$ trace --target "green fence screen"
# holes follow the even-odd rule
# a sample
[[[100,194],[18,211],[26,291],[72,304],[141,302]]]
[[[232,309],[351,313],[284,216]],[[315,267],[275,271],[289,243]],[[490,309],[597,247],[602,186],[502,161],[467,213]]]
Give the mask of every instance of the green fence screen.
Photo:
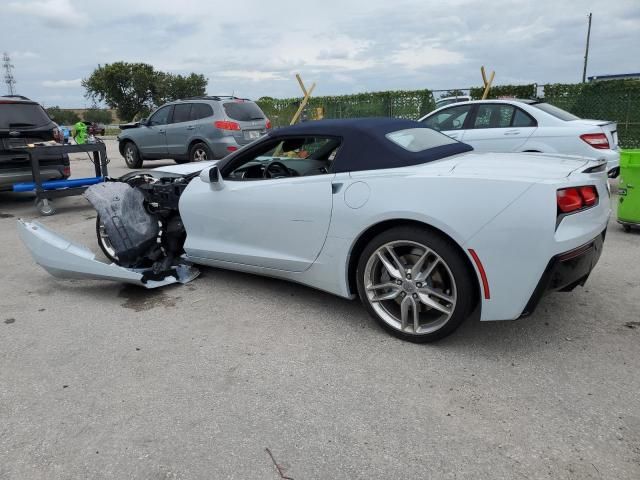
[[[612,80],[580,84],[514,85],[497,85],[490,90],[489,98],[511,97],[524,98],[533,98],[544,95],[545,100],[582,118],[614,121],[617,123],[619,143],[622,148],[640,148],[640,80]],[[322,118],[353,118],[378,116],[417,119],[435,108],[434,92],[426,89],[410,91],[389,91],[337,96],[311,97],[301,120],[310,120]],[[275,128],[288,125],[301,102],[301,98],[278,99],[263,97],[257,102],[271,120]],[[463,90],[474,98],[480,98],[483,89],[478,86]]]

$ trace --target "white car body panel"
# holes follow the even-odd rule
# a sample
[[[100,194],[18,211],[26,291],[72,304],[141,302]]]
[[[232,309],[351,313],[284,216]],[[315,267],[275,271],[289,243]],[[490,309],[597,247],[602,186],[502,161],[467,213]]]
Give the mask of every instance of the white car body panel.
[[[503,320],[519,318],[552,256],[580,247],[605,232],[610,211],[606,173],[582,173],[588,167],[599,165],[596,161],[575,157],[528,154],[489,154],[471,152],[414,166],[386,169],[253,181],[222,180],[217,186],[204,181],[213,162],[189,184],[180,198],[180,214],[186,228],[185,259],[195,263],[288,279],[347,298],[356,295],[349,283],[349,266],[357,241],[363,233],[382,222],[413,221],[438,230],[450,238],[466,257],[477,275],[478,288],[482,290],[480,272],[469,251],[474,249],[486,271],[491,295],[481,295],[481,320]],[[91,252],[63,242],[53,235],[39,235],[37,229],[22,228],[21,235],[37,262],[55,275],[74,278],[102,278],[140,284],[141,279],[136,272],[95,261]],[[581,185],[597,185],[600,203],[590,208],[567,216],[556,226],[556,189]],[[156,173],[193,173],[193,164],[157,168]]]
[[[532,151],[544,153],[557,153],[606,160],[608,173],[619,166],[619,149],[615,122],[598,120],[582,119],[565,121],[526,103],[512,100],[484,100],[457,103],[437,109],[421,118],[421,122],[449,108],[465,105],[490,104],[503,104],[512,105],[524,111],[536,120],[538,127],[519,127],[443,130],[442,133],[472,146],[479,152],[523,152]],[[596,149],[581,139],[580,135],[590,133],[604,133],[609,141],[610,149]]]
[[[182,220],[188,233],[184,248],[188,256],[290,271],[303,271],[309,268],[322,249],[331,218],[332,200],[332,175],[318,175],[316,176],[281,178],[268,181],[225,181],[225,188],[218,190],[211,189],[209,184],[202,182],[191,182],[181,197],[180,206]]]

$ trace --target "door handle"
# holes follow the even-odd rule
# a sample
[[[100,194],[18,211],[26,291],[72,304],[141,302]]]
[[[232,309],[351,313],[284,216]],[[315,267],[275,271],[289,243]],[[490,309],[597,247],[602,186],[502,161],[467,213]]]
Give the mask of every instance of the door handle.
[[[520,131],[518,130],[509,130],[505,132],[504,135],[519,135],[520,133]]]
[[[162,129],[158,131],[160,134],[166,134],[166,130]]]
[[[189,126],[188,125],[187,130],[194,130],[195,128],[195,126],[191,126],[193,125]]]

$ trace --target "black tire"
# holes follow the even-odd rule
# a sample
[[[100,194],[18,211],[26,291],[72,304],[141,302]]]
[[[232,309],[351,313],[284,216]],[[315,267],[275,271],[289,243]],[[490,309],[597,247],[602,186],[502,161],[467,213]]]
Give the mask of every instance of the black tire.
[[[451,241],[439,234],[428,229],[414,226],[400,226],[385,231],[373,238],[364,249],[359,259],[356,272],[358,294],[365,308],[372,317],[387,331],[398,338],[415,343],[424,343],[436,341],[454,332],[472,312],[477,297],[476,292],[474,274],[458,249],[451,245]],[[448,320],[434,331],[427,333],[408,333],[391,325],[386,321],[374,310],[365,290],[365,272],[368,261],[376,252],[381,247],[391,242],[404,242],[418,243],[428,248],[444,261],[455,283],[455,289],[456,295],[455,304]],[[410,294],[402,293],[403,297]],[[425,308],[420,305],[420,309]]]
[[[127,141],[122,149],[125,162],[128,168],[133,169],[137,169],[142,167],[143,161],[135,144],[131,141]]]
[[[629,233],[631,230],[631,226],[627,224],[624,224],[622,225],[624,232]]]
[[[194,162],[213,159],[213,155],[207,144],[202,142],[194,143],[189,152],[189,162]]]
[[[111,246],[106,244],[105,238],[102,234],[102,224],[99,214],[96,219],[96,232],[98,244],[100,248],[106,257],[112,262],[119,265],[119,259],[115,256],[114,252],[110,250]]]

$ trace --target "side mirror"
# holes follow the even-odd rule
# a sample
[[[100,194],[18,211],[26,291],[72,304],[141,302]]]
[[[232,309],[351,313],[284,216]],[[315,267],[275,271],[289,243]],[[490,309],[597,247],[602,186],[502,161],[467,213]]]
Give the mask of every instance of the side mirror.
[[[202,181],[210,184],[211,188],[217,190],[221,190],[224,186],[224,181],[217,166],[213,166],[209,168],[202,170],[199,176]]]

